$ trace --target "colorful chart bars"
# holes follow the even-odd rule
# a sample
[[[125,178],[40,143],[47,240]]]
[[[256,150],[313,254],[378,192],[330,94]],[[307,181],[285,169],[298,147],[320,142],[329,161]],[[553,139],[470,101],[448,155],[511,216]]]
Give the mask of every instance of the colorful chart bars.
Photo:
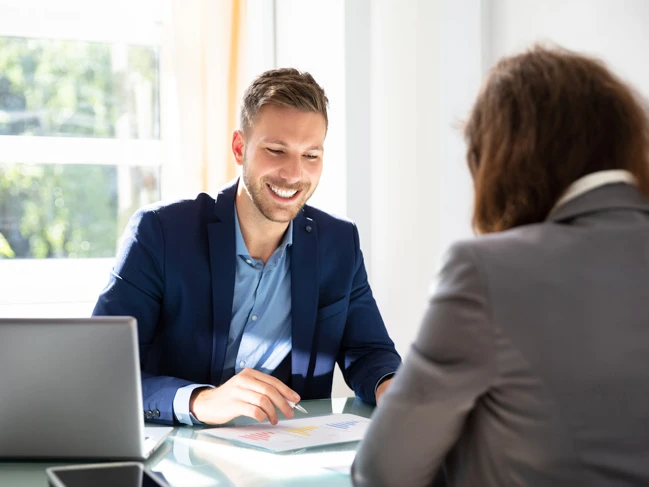
[[[290,428],[283,430],[285,431],[283,432],[296,434],[306,436],[311,436],[310,431],[317,429],[317,426],[303,426],[305,427],[295,428]]]
[[[264,431],[262,432],[257,432],[240,435],[241,438],[250,439],[248,440],[265,441],[269,441],[271,437],[274,433],[272,432]]]
[[[347,430],[357,424],[358,424],[358,421],[344,421],[346,422],[331,423],[327,423],[326,426]]]

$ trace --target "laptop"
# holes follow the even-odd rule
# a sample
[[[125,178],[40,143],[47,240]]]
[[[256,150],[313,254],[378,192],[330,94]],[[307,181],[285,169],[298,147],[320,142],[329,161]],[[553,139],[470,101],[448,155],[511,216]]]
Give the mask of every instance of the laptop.
[[[169,427],[145,427],[141,387],[136,319],[129,317],[93,317],[77,319],[0,319],[0,458],[27,459],[79,459],[144,460],[159,446],[173,429]]]

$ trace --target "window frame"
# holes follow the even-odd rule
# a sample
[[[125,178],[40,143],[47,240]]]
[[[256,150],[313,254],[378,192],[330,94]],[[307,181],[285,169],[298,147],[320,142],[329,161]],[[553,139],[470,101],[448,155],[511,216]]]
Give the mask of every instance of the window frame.
[[[163,21],[170,5],[168,0],[115,0],[101,4],[75,0],[62,0],[55,2],[23,0],[19,3],[0,0],[0,36],[151,46],[157,46],[161,51],[159,70],[159,105],[163,105],[165,85],[162,81],[163,63]],[[84,316],[90,313],[94,301],[107,282],[114,258],[0,259],[0,316],[47,316],[52,313],[68,316]],[[164,166],[164,143],[161,132],[160,139],[141,139],[6,135],[0,136],[0,163],[61,164],[87,164],[125,166],[157,166],[162,174]],[[164,110],[159,110],[161,127],[164,123]],[[163,185],[161,181],[160,185],[161,197]]]

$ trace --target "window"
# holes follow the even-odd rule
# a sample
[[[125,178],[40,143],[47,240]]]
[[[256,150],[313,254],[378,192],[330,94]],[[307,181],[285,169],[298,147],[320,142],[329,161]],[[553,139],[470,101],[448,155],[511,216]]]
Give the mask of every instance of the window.
[[[22,306],[19,314],[39,314],[33,307],[38,304],[92,302],[105,282],[122,232],[129,218],[137,208],[160,199],[161,146],[160,133],[160,24],[164,2],[133,0],[128,3],[118,0],[107,5],[77,1],[54,2],[31,0],[12,2],[0,1],[0,200],[0,316],[12,314],[7,306]],[[69,307],[69,314],[88,314],[87,304],[82,308]]]
[[[131,213],[141,205],[159,199],[158,166],[130,166],[116,154],[94,164],[80,163],[92,159],[84,153],[99,150],[91,143],[73,145],[63,138],[77,137],[116,140],[159,139],[157,48],[149,46],[120,46],[115,44],[0,36],[0,135],[24,138],[16,143],[14,153],[5,153],[0,164],[0,231],[3,239],[3,258],[55,258],[114,257],[118,235]],[[42,145],[43,153],[34,152],[31,160],[25,161],[24,145],[33,137],[50,137],[57,143],[56,154],[47,155],[47,143]],[[68,161],[56,162],[68,153]]]

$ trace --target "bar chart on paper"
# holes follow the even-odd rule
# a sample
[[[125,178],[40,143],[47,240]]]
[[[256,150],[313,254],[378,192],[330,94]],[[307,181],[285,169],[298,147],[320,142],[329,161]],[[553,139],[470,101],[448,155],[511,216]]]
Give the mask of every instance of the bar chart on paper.
[[[350,414],[332,414],[330,415],[299,419],[281,421],[275,426],[265,423],[256,425],[203,429],[201,433],[263,449],[279,452],[325,445],[358,441],[362,439],[369,424],[370,420],[366,418]]]

